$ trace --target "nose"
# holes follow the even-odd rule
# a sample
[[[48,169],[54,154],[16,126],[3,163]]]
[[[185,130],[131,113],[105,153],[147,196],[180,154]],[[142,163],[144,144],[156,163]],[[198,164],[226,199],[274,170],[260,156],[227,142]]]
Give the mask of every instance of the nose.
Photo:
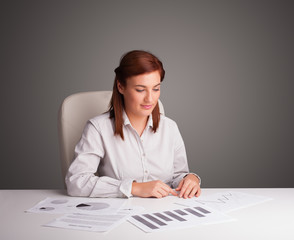
[[[145,100],[145,102],[150,103],[152,103],[153,98],[152,93],[152,91],[146,91]]]

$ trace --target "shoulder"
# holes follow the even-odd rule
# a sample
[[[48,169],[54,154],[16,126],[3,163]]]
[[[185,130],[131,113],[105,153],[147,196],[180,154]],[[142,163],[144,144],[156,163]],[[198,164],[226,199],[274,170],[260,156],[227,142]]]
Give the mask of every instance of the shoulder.
[[[170,118],[164,115],[160,115],[160,121],[163,125],[176,126],[177,126],[177,123],[173,120]]]
[[[95,123],[99,123],[104,122],[110,119],[110,115],[109,112],[104,112],[106,113],[101,114],[90,119],[89,121]]]
[[[184,146],[184,142],[181,135],[180,131],[176,122],[173,120],[165,116],[161,115],[159,126],[159,131],[163,137],[164,134],[165,138],[165,139],[169,139],[169,140],[174,142],[175,146],[176,151],[177,150]]]
[[[165,116],[161,115],[161,116],[159,124],[158,133],[166,142],[172,142],[174,145],[174,149],[180,149],[184,144],[180,131],[176,122],[173,120]]]
[[[112,121],[114,120],[110,119],[110,115],[109,112],[107,112],[97,116],[90,119],[89,120],[88,122],[91,124],[99,131],[104,128],[109,127],[107,126],[112,126]]]
[[[178,127],[176,122],[170,118],[164,115],[161,115],[160,118],[159,127],[162,128],[169,128],[171,130],[173,129],[178,130]]]

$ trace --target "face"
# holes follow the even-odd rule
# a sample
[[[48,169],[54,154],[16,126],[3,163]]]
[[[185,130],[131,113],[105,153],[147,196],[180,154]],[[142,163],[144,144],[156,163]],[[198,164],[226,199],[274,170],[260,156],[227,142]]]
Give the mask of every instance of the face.
[[[125,88],[118,82],[118,88],[119,92],[123,95],[124,99],[125,106],[125,110],[130,120],[145,119],[151,114],[158,101],[160,94],[160,75],[158,70],[153,72],[144,74],[131,77],[127,79]]]

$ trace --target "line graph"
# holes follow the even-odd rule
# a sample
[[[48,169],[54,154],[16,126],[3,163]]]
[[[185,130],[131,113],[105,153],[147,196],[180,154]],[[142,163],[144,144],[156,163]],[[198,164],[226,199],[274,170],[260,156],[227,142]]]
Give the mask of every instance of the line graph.
[[[272,199],[267,197],[257,195],[249,194],[241,192],[233,191],[229,191],[231,192],[223,192],[217,193],[210,195],[203,195],[198,198],[193,198],[185,201],[183,200],[179,200],[179,201],[174,204],[176,204],[184,206],[189,207],[195,206],[196,204],[211,208],[222,212],[229,212],[238,209],[250,206],[270,200]]]
[[[231,193],[225,193],[227,194],[223,194],[218,198],[214,200],[195,200],[195,202],[202,204],[211,203],[222,204],[226,204],[234,195]]]

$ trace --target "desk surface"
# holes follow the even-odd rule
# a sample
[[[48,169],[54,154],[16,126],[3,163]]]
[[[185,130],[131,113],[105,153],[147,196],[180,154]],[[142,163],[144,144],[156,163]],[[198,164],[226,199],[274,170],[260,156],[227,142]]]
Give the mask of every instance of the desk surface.
[[[136,227],[129,222],[125,222],[108,233],[89,232],[46,227],[40,226],[62,215],[25,213],[24,211],[32,207],[37,203],[47,197],[58,197],[66,195],[64,190],[0,190],[0,239],[6,240],[25,239],[40,239],[44,240],[49,239],[68,239],[72,240],[79,239],[85,239],[89,240],[94,239],[138,239],[142,240],[146,239],[150,239],[154,240],[159,239],[197,239],[201,240],[210,239],[273,239],[294,240],[294,188],[286,189],[203,189],[202,194],[206,195],[218,192],[231,191],[238,191],[271,197],[273,200],[246,208],[237,210],[229,213],[229,215],[237,219],[237,221],[210,225],[196,226],[192,228],[151,233],[146,233]],[[167,197],[162,199],[153,199],[133,198],[129,200],[135,205],[142,205],[146,210],[155,211],[164,209],[175,200],[174,197]]]

